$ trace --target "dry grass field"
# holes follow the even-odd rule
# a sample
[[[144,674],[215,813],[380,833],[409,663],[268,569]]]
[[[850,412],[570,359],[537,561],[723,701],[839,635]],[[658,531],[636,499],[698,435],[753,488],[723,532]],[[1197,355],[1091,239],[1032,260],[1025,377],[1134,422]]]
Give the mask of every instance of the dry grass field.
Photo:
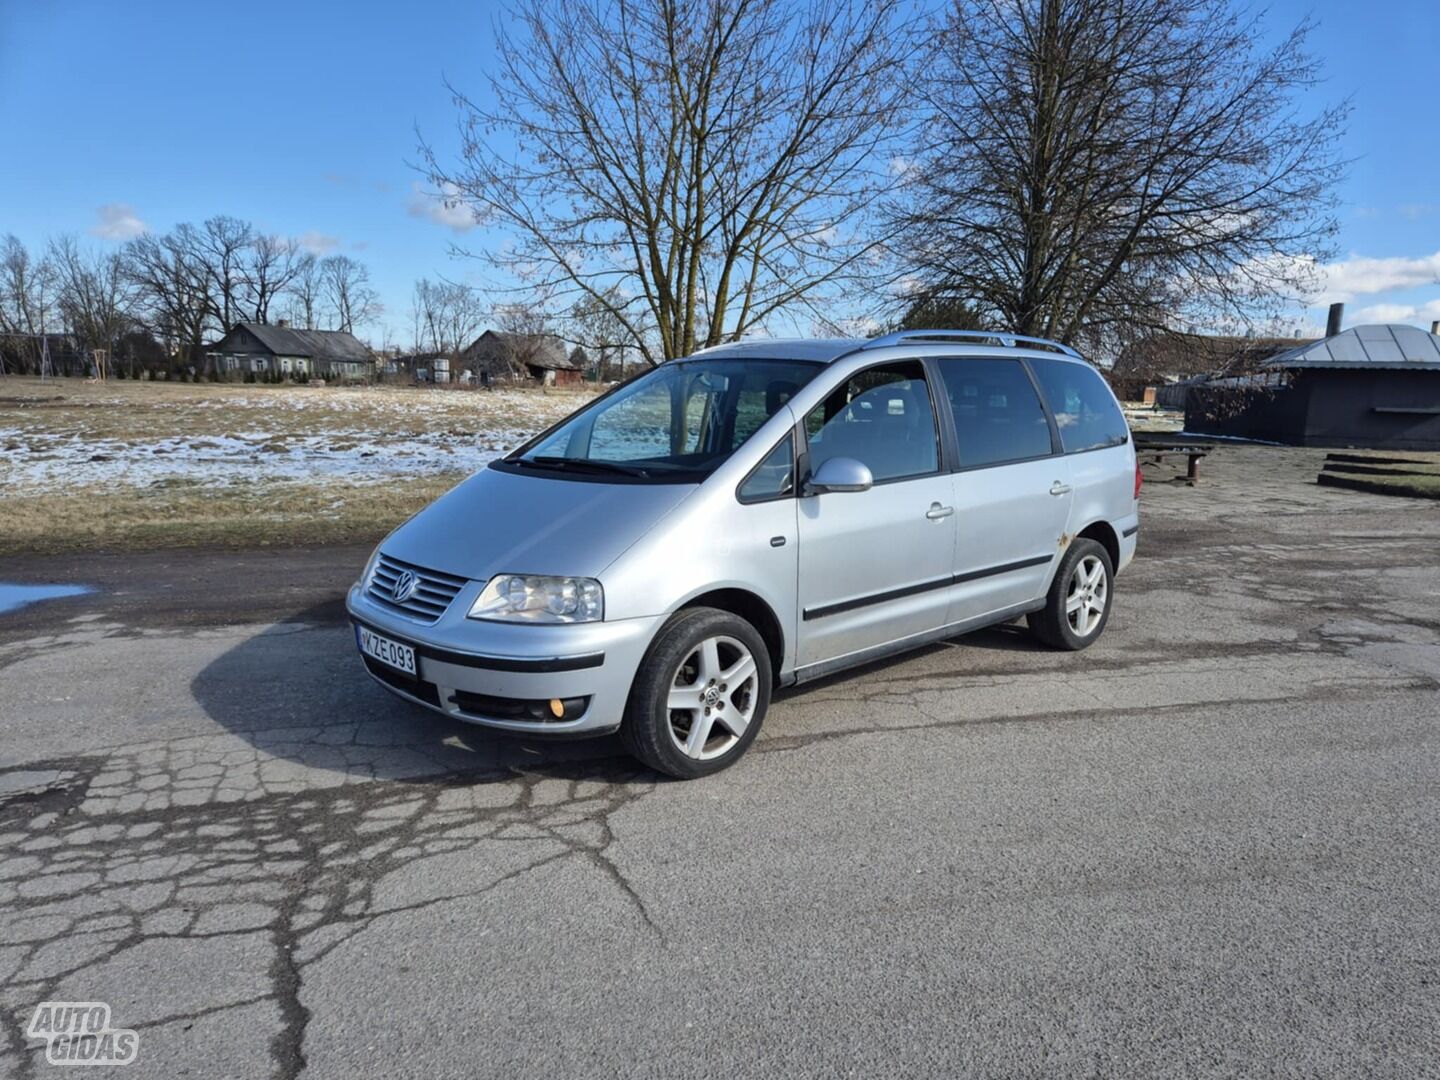
[[[11,376],[0,380],[0,554],[191,547],[244,547],[368,540],[380,536],[450,486],[587,401],[589,392],[530,389],[468,391],[427,388],[272,387],[251,385],[49,381]]]

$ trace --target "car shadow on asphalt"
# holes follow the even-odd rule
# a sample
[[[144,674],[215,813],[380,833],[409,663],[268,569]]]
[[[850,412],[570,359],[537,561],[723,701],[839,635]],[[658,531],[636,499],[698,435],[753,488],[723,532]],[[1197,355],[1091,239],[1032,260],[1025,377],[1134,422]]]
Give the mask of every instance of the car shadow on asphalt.
[[[893,671],[904,665],[940,655],[957,648],[1023,653],[1028,652],[1046,653],[1050,651],[1031,636],[1022,622],[999,625],[918,647],[912,650],[878,659],[794,686],[776,690],[774,701],[789,701],[801,699],[809,693],[847,683],[853,680],[863,680],[876,673]]]
[[[242,641],[207,664],[191,682],[193,698],[220,727],[266,753],[301,766],[363,778],[449,783],[509,779],[520,773],[624,783],[665,779],[627,756],[616,734],[587,739],[552,739],[511,735],[446,717],[392,695],[369,676],[360,661],[343,609],[328,601],[302,609]],[[1011,652],[1046,651],[1019,625],[1003,625],[936,643],[901,655],[878,660],[775,693],[776,703],[800,700],[810,693],[960,647]]]
[[[1046,653],[1054,652],[1034,638],[1022,620],[988,628],[949,640],[944,645],[995,651]]]
[[[442,716],[390,694],[365,672],[347,622],[337,619],[334,604],[325,603],[301,610],[249,637],[212,660],[190,682],[193,698],[218,726],[270,756],[302,766],[362,778],[448,783],[509,779],[520,773],[615,782],[656,781],[660,778],[625,754],[616,735],[570,740],[512,736]]]

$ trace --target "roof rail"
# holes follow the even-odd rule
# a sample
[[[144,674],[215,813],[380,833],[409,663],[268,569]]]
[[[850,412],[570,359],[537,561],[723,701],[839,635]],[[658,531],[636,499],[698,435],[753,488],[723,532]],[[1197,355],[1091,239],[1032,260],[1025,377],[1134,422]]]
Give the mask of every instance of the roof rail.
[[[687,359],[708,352],[728,348],[739,345],[761,341],[785,340],[772,338],[763,330],[748,330],[741,333],[740,339],[724,341],[697,349],[683,357],[677,357],[677,359]]]
[[[860,348],[867,350],[912,342],[958,340],[980,342],[997,342],[1007,348],[1034,346],[1052,350],[1077,359],[1084,359],[1078,351],[1067,345],[1048,339],[1013,334],[1000,331],[940,330],[914,330],[893,332],[867,341]]]

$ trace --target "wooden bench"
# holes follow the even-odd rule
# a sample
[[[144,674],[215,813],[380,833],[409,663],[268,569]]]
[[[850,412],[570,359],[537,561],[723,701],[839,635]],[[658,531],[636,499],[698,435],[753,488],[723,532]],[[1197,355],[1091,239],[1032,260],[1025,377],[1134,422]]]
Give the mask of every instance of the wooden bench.
[[[1170,440],[1146,440],[1136,436],[1135,445],[1137,457],[1141,465],[1160,465],[1168,459],[1184,456],[1187,460],[1184,481],[1191,486],[1197,485],[1199,478],[1198,469],[1199,461],[1214,449],[1213,444],[1187,443]]]

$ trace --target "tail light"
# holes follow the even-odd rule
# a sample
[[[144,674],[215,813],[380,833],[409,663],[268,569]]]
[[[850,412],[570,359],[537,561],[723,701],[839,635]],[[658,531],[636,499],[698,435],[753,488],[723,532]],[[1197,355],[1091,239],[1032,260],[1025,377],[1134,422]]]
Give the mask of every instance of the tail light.
[[[1138,500],[1140,496],[1143,482],[1140,464],[1137,458],[1135,469],[1134,498]]]

